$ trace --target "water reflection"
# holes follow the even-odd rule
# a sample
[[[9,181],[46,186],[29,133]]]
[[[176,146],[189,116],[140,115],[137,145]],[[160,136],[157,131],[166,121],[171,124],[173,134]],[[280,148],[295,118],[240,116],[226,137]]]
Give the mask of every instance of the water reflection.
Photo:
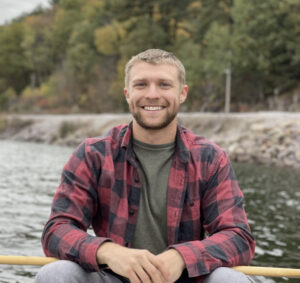
[[[2,255],[13,255],[44,256],[40,244],[41,230],[50,212],[50,205],[59,180],[62,167],[71,153],[72,149],[64,147],[51,146],[40,144],[0,141],[0,192],[1,196],[0,201],[1,212],[0,223],[0,250]],[[39,267],[29,266],[14,266],[2,265],[0,268],[0,282],[34,282],[33,278]]]
[[[43,254],[40,243],[41,230],[50,213],[50,205],[59,181],[61,169],[69,157],[73,149],[66,147],[53,146],[40,144],[0,141],[0,205],[1,209],[0,226],[0,254],[13,255],[42,256]],[[297,170],[272,168],[242,164],[234,164],[237,176],[246,198],[246,207],[251,227],[257,241],[256,254],[252,264],[262,266],[271,266],[300,268],[300,234],[298,229],[300,222],[300,174]],[[29,266],[15,266],[1,265],[0,270],[0,282],[34,282],[33,278],[39,267]],[[289,279],[280,278],[276,279],[262,279],[262,282],[299,282],[299,279]]]
[[[254,265],[296,268],[300,268],[300,235],[299,231],[300,219],[300,174],[299,170],[242,164],[234,164],[237,176],[246,198],[246,211],[247,209],[250,224],[257,241],[256,254],[252,264]],[[299,279],[291,279],[277,278],[275,282],[299,282]]]

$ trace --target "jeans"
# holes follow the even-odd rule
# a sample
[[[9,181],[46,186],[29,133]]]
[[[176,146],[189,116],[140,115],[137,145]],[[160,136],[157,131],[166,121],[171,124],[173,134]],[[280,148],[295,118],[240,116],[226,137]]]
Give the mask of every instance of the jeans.
[[[129,282],[128,280],[122,277],[107,271],[95,272],[87,272],[83,269],[77,264],[73,262],[64,260],[61,260],[56,262],[48,264],[42,267],[38,273],[35,279],[35,283],[116,283]],[[221,267],[214,270],[211,274],[207,276],[203,283],[247,283],[254,282],[242,273],[234,270],[230,268]],[[187,282],[192,282],[195,280],[189,279],[183,281]]]

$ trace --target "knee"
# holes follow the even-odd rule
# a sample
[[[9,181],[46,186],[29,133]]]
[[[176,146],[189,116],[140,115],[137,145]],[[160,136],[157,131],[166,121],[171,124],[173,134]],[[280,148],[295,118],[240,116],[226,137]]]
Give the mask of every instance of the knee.
[[[221,283],[225,282],[232,283],[250,283],[249,278],[248,280],[247,276],[240,272],[234,270],[230,268],[222,267],[215,269],[205,280],[204,283]]]
[[[71,278],[81,269],[80,266],[73,262],[65,260],[59,260],[61,261],[54,262],[46,265],[41,268],[37,274],[35,279],[35,283],[49,283],[47,282],[58,283],[73,282],[75,281]]]

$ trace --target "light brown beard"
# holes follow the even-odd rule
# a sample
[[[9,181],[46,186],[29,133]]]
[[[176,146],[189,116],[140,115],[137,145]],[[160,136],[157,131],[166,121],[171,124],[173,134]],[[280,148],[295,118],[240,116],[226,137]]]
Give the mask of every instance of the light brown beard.
[[[154,125],[150,124],[150,125],[143,121],[142,115],[140,115],[140,112],[136,112],[136,113],[131,112],[134,118],[139,125],[140,126],[145,129],[150,130],[158,130],[162,129],[166,127],[174,120],[177,115],[177,112],[172,112],[174,113],[167,114],[166,119],[164,119],[161,123]]]
[[[134,111],[135,106],[134,108],[131,104],[129,108],[132,115],[140,127],[141,127],[147,130],[159,130],[163,129],[169,125],[176,117],[178,113],[179,109],[179,107],[175,107],[174,111],[166,114],[165,119],[158,124],[155,125],[147,123],[148,122],[144,121],[143,117],[139,111]]]

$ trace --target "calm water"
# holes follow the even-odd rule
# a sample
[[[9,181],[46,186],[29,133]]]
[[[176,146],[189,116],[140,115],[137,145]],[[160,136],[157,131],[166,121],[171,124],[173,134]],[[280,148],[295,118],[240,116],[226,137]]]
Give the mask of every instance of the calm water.
[[[29,143],[0,141],[0,205],[1,209],[0,224],[0,255],[9,255],[43,256],[40,242],[41,230],[49,215],[51,202],[60,178],[62,168],[73,150],[72,148]],[[256,255],[252,265],[300,268],[300,175],[298,170],[272,168],[241,164],[234,164],[237,176],[246,198],[246,207],[251,227],[257,241]],[[16,266],[0,265],[0,282],[34,282],[34,277],[39,267],[29,266]],[[264,282],[299,282],[299,279],[275,278],[270,279],[259,278]]]

